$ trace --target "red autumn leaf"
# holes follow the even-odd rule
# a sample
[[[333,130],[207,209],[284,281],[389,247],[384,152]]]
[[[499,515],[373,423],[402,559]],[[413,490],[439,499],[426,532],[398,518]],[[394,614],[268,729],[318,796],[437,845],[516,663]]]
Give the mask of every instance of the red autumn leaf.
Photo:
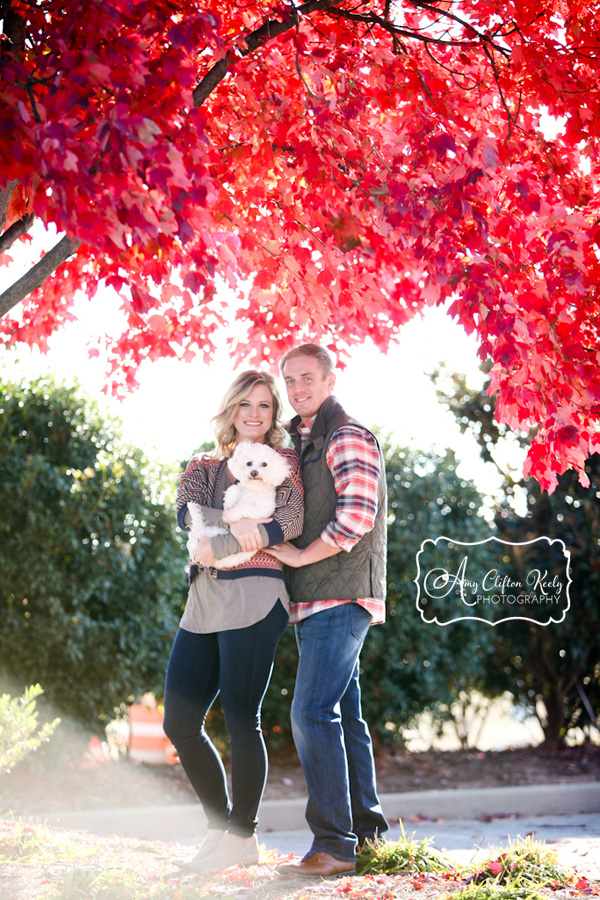
[[[436,153],[438,157],[444,157],[448,151],[455,153],[456,147],[456,143],[451,134],[440,134],[430,139],[427,146]]]
[[[490,872],[495,875],[503,874],[504,868],[500,863],[492,861],[488,863],[487,867]]]

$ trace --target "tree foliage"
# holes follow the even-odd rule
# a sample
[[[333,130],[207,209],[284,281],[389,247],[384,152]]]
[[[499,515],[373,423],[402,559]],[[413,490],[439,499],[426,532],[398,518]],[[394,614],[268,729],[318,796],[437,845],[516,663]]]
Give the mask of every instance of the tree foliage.
[[[389,520],[388,531],[388,623],[382,628],[373,628],[368,636],[362,658],[363,705],[372,731],[385,743],[401,743],[404,731],[426,710],[437,723],[452,719],[452,709],[460,695],[478,691],[490,698],[501,694],[508,686],[503,671],[495,672],[489,663],[493,650],[493,629],[476,621],[456,622],[444,627],[424,622],[416,606],[417,589],[414,580],[417,575],[416,557],[423,541],[445,535],[467,542],[478,542],[489,536],[489,524],[480,516],[482,498],[471,481],[457,476],[454,455],[450,450],[443,457],[387,445],[386,452]],[[479,552],[476,546],[469,551],[475,558]]]
[[[154,689],[161,693],[166,663],[185,592],[185,549],[177,538],[172,512],[155,494],[169,473],[154,471],[143,461],[141,453],[122,444],[113,423],[105,420],[72,388],[60,387],[43,378],[23,388],[4,381],[0,385],[0,612],[2,619],[0,634],[1,675],[21,687],[40,680],[48,700],[64,715],[96,729],[113,716],[115,710],[137,694]]]
[[[585,465],[591,484],[590,489],[583,489],[570,472],[561,476],[557,489],[551,497],[541,493],[535,482],[527,485],[529,512],[526,517],[499,516],[497,522],[499,534],[506,540],[524,542],[544,534],[562,540],[571,555],[570,607],[563,622],[545,627],[529,623],[511,622],[498,634],[497,661],[511,681],[511,692],[516,699],[527,703],[538,716],[547,742],[562,743],[571,728],[577,726],[589,729],[590,723],[597,726],[595,710],[600,709],[600,570],[598,562],[600,527],[600,458],[596,453]],[[511,550],[512,566],[515,577],[522,579],[519,553]],[[542,571],[549,568],[548,552],[529,562],[538,564]]]
[[[510,622],[496,628],[492,667],[503,672],[509,683],[509,689],[516,701],[538,716],[547,742],[562,743],[571,728],[595,725],[596,712],[600,707],[600,573],[598,549],[600,544],[600,455],[594,454],[585,465],[591,488],[583,488],[572,473],[563,473],[552,496],[542,493],[535,482],[520,479],[497,463],[504,477],[504,492],[495,517],[496,534],[503,540],[520,543],[544,536],[563,541],[571,556],[570,607],[563,621],[546,627],[528,622]],[[460,377],[455,376],[453,390],[440,392],[462,427],[477,439],[484,459],[496,462],[498,445],[507,438],[495,426],[492,406],[484,393],[469,390]],[[508,549],[511,560],[508,570],[515,579],[523,583],[523,562],[519,548]],[[536,565],[543,571],[550,568],[552,562],[545,548],[538,557],[528,558],[528,567]],[[516,515],[514,508],[514,495],[517,490],[526,497],[525,515]]]
[[[465,0],[459,4],[438,0],[308,0],[304,3],[143,0],[2,0],[0,211],[5,224],[0,251],[27,235],[34,217],[66,234],[37,267],[0,296],[3,340],[40,344],[67,319],[76,289],[93,297],[101,283],[121,293],[126,322],[122,335],[108,341],[113,383],[130,388],[142,359],[212,352],[214,334],[224,321],[223,299],[215,289],[222,281],[241,292],[238,320],[248,328],[237,349],[272,362],[303,332],[338,347],[370,337],[384,349],[403,324],[425,306],[452,301],[451,314],[479,337],[481,357],[490,359],[490,391],[496,398],[496,417],[514,429],[533,429],[526,469],[551,491],[560,472],[573,467],[585,485],[584,459],[598,446],[597,420],[600,411],[598,130],[600,118],[598,0]],[[546,115],[559,124],[557,136],[549,137],[542,126]],[[9,312],[22,299],[20,315]]]

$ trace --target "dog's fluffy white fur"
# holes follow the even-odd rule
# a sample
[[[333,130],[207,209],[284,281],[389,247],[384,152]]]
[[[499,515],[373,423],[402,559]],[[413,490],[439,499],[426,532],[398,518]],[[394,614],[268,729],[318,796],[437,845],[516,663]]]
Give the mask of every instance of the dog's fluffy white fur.
[[[276,498],[276,489],[290,474],[289,465],[283,456],[266,444],[244,441],[237,446],[228,464],[230,470],[238,481],[225,490],[223,520],[229,524],[244,518],[268,518],[274,513]],[[210,537],[228,532],[224,528],[207,524],[204,520],[201,506],[191,501],[188,506],[192,522],[187,545],[190,556],[193,560],[197,543],[204,537]],[[238,552],[216,561],[216,568],[231,568],[247,561],[253,556],[254,552]]]

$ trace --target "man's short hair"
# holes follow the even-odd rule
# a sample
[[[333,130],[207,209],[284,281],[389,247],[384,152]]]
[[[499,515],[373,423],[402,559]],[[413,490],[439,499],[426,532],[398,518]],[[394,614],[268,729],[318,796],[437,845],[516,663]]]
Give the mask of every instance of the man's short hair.
[[[284,367],[288,360],[300,357],[311,357],[316,359],[321,370],[323,377],[327,377],[334,369],[334,363],[332,357],[326,349],[319,345],[312,343],[303,343],[291,349],[285,353],[280,362],[280,371],[284,375]]]

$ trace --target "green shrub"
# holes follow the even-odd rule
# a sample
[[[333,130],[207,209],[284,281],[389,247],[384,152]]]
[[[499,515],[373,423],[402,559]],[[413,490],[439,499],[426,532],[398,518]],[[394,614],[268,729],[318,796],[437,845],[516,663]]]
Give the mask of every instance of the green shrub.
[[[14,766],[51,737],[60,722],[59,718],[43,724],[38,723],[38,712],[36,708],[36,700],[44,691],[38,683],[27,688],[21,697],[15,698],[5,693],[0,696],[0,772],[9,772]]]
[[[19,690],[32,682],[42,682],[47,698],[60,713],[99,732],[118,708],[146,690],[161,694],[169,651],[177,626],[186,587],[186,552],[176,528],[172,505],[177,473],[148,464],[141,452],[126,445],[120,437],[119,423],[102,413],[75,388],[57,385],[47,378],[24,386],[0,381],[0,651],[1,677]]]

